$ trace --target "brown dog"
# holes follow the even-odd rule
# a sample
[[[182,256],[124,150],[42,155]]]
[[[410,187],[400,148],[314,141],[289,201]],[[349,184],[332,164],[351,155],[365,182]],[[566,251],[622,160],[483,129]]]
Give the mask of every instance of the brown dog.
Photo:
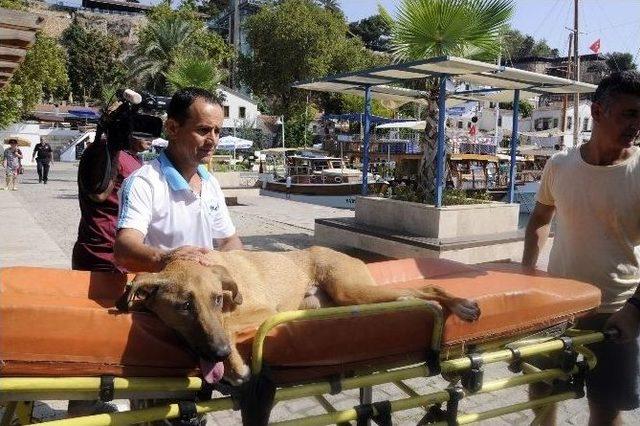
[[[278,253],[245,251],[213,252],[207,255],[206,262],[214,266],[205,266],[194,262],[175,260],[158,273],[141,273],[136,276],[127,296],[129,305],[136,299],[182,336],[201,359],[201,370],[206,381],[215,382],[223,377],[235,385],[247,379],[250,371],[235,347],[235,332],[251,327],[256,327],[269,317],[279,312],[332,305],[348,305],[387,302],[410,297],[436,301],[463,319],[471,321],[479,317],[480,311],[476,302],[454,297],[438,287],[427,287],[420,289],[394,289],[376,286],[365,264],[359,260],[328,248],[314,247],[304,250]],[[316,290],[326,296],[328,303],[316,294]]]

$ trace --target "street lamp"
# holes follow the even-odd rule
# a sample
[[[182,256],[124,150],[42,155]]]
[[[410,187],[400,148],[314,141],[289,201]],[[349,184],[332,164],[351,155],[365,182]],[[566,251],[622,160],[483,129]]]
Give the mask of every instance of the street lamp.
[[[281,125],[282,130],[282,134],[283,162],[284,172],[286,175],[286,165],[285,144],[285,134],[284,119],[284,115],[280,116],[276,122],[277,125]]]

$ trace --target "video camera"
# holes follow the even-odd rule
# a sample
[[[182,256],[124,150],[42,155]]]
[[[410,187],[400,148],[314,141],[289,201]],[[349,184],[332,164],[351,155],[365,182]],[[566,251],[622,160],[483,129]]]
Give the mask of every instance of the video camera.
[[[130,89],[120,89],[114,95],[120,103],[115,110],[109,111],[110,103],[105,107],[97,127],[95,141],[100,141],[104,133],[107,139],[107,144],[110,150],[115,151],[128,148],[131,135],[148,138],[158,138],[162,133],[163,121],[158,115],[166,111],[170,98],[152,95],[144,92],[138,93]]]
[[[130,89],[121,89],[116,92],[112,98],[104,108],[97,126],[94,142],[100,142],[105,134],[107,143],[103,146],[96,144],[96,149],[91,149],[92,155],[86,156],[87,149],[81,159],[78,172],[78,182],[81,189],[93,194],[100,194],[106,190],[117,172],[118,151],[129,148],[131,137],[156,138],[162,134],[163,121],[158,115],[164,112],[168,105],[170,98],[155,96],[145,93],[140,94]],[[114,97],[121,103],[114,109],[110,110],[111,104]]]

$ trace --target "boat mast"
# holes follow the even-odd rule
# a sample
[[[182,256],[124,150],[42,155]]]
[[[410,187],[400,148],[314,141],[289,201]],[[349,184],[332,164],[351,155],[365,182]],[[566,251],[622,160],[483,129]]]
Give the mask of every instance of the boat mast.
[[[567,117],[568,95],[564,93],[561,114],[561,128],[562,134],[561,145],[563,149],[566,145],[565,143],[566,137]],[[565,76],[567,79],[571,78],[572,72],[572,49],[573,33],[570,33],[569,38],[568,50],[566,63],[567,67]]]
[[[580,60],[579,56],[578,31],[579,20],[578,16],[579,10],[579,0],[574,0],[574,28],[573,32],[574,38],[574,42],[573,46],[574,50],[574,59],[575,63],[574,72],[574,79],[576,82],[580,80]],[[580,127],[579,113],[580,97],[578,93],[574,93],[574,120],[573,131],[574,147],[578,147],[579,125]]]

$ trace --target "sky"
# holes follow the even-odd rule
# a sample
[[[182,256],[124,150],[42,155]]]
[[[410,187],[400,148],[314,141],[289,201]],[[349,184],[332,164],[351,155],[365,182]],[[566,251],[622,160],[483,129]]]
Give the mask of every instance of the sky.
[[[635,62],[640,66],[640,0],[579,0],[580,7],[579,12],[580,29],[579,40],[580,54],[591,53],[589,46],[599,38],[601,42],[601,54],[617,51],[631,53],[635,58]],[[510,26],[526,34],[532,35],[536,40],[545,39],[550,46],[559,50],[562,57],[567,54],[569,30],[565,27],[573,28],[573,20],[574,0],[515,0],[516,8]],[[338,0],[349,22],[359,20],[377,13],[377,3],[382,4],[393,16],[401,0]],[[80,4],[81,0],[46,0],[53,3],[59,1],[69,4]],[[138,0],[145,4],[155,4],[159,0]],[[177,4],[180,0],[174,0]]]
[[[579,0],[579,43],[580,54],[592,53],[589,49],[590,45],[599,38],[601,39],[601,54],[615,51],[628,52],[634,55],[636,64],[640,65],[640,0]],[[551,47],[558,48],[562,56],[567,54],[569,30],[564,27],[573,28],[574,0],[515,0],[515,12],[511,22],[512,27],[537,39],[545,39]],[[349,21],[354,21],[376,14],[378,0],[341,0],[341,6]],[[379,0],[379,1],[393,16],[401,0]]]

